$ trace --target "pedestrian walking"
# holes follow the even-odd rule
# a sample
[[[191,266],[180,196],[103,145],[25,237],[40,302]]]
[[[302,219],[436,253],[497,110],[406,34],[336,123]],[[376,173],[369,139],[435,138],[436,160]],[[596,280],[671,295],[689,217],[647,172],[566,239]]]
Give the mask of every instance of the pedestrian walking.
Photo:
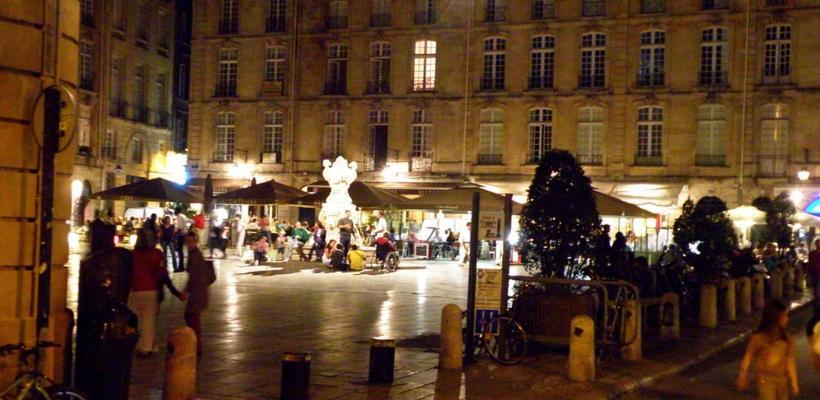
[[[159,233],[160,235],[160,241],[166,264],[169,254],[172,262],[172,267],[174,271],[178,270],[176,252],[176,236],[175,227],[171,222],[171,218],[168,216],[163,217]]]
[[[459,255],[460,263],[462,266],[467,264],[469,262],[470,254],[471,232],[471,224],[469,221],[466,225],[465,229],[460,232],[458,238],[461,245],[459,249]]]
[[[102,220],[99,209],[95,213],[95,220],[90,224],[91,246],[91,253],[92,255],[101,251],[110,249],[115,247],[114,237],[116,233],[116,227],[111,222],[111,218],[107,221]],[[111,214],[109,211],[109,217]]]
[[[799,390],[794,352],[794,343],[786,330],[789,320],[788,311],[785,305],[777,300],[770,300],[765,306],[760,324],[749,341],[744,355],[736,382],[736,387],[741,390],[747,389],[749,385],[748,372],[750,367],[754,362],[759,399],[764,400],[788,400],[790,391],[795,396],[799,395]]]
[[[183,301],[184,296],[178,291],[169,278],[165,264],[163,254],[159,249],[150,246],[146,231],[140,229],[137,233],[137,240],[133,254],[133,272],[130,293],[128,300],[128,306],[137,316],[140,335],[136,347],[138,357],[146,357],[156,351],[155,337],[156,331],[156,321],[160,302],[162,298],[163,284],[176,297]]]
[[[243,256],[245,237],[245,232],[248,220],[243,216],[237,216],[236,229],[237,236],[236,247],[236,254],[239,258]]]
[[[197,338],[197,353],[199,356],[202,352],[201,315],[208,306],[208,288],[216,279],[215,271],[211,262],[207,262],[198,247],[198,236],[193,232],[189,232],[185,237],[185,245],[188,249],[189,259],[187,266],[188,275],[188,279],[185,290],[186,304],[184,316],[187,326],[194,330]]]
[[[142,224],[141,228],[145,233],[145,237],[149,247],[156,247],[159,230],[157,219],[157,215],[154,213],[152,213],[149,218]]]
[[[174,272],[181,272],[185,270],[184,253],[186,237],[190,231],[190,219],[183,213],[181,208],[177,208],[175,211],[176,219],[175,225],[176,231],[176,247],[178,258],[178,263],[177,268],[174,269]]]

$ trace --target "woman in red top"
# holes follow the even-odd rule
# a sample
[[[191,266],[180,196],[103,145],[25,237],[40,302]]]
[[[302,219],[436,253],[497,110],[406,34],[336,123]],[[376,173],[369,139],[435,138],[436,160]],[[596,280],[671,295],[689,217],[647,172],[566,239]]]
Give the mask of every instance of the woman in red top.
[[[183,296],[174,286],[168,276],[162,251],[149,245],[144,230],[137,230],[137,241],[133,254],[133,273],[130,293],[128,303],[129,308],[137,314],[140,334],[137,344],[137,356],[145,357],[155,351],[155,335],[157,314],[163,291],[162,287],[163,283],[177,298],[184,300]]]

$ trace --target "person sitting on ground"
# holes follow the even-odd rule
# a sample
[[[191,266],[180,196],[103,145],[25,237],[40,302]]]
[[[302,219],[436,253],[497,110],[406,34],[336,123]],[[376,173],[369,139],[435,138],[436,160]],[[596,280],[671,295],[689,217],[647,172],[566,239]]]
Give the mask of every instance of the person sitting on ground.
[[[396,248],[393,242],[390,240],[389,233],[386,232],[377,238],[375,242],[376,252],[376,257],[380,263],[384,262],[390,252],[395,252]]]
[[[335,251],[337,243],[336,240],[330,240],[325,247],[321,259],[323,264],[330,266],[333,253]]]
[[[355,244],[351,246],[351,250],[348,254],[348,263],[351,270],[355,271],[359,271],[363,270],[366,258],[365,253]]]
[[[266,236],[261,236],[257,241],[254,246],[254,259],[252,265],[258,264],[260,265],[263,263],[267,262],[267,254],[269,246]]]
[[[336,249],[332,251],[330,265],[331,268],[340,271],[345,271],[349,270],[349,265],[346,261],[346,255],[343,247],[341,244],[337,244]]]

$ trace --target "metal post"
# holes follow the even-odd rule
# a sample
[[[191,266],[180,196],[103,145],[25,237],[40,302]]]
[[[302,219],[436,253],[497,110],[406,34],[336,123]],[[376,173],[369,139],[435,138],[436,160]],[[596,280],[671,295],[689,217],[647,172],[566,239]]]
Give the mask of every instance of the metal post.
[[[469,271],[467,309],[467,335],[465,345],[465,362],[469,363],[474,361],[474,349],[473,330],[475,323],[475,307],[476,289],[477,273],[478,239],[478,230],[480,206],[480,193],[477,191],[473,193],[470,238]]]
[[[394,380],[395,358],[395,340],[387,338],[378,337],[371,339],[369,371],[369,383],[392,383]]]
[[[513,201],[512,198],[512,194],[505,194],[504,213],[504,228],[503,237],[502,272],[502,279],[501,306],[500,310],[501,314],[506,313],[507,309],[508,297],[509,275],[511,259],[511,244],[508,242],[511,234],[512,212]]]
[[[309,353],[285,352],[282,359],[281,384],[281,389],[280,400],[309,400],[309,388],[311,357]]]
[[[54,162],[55,156],[59,149],[60,123],[60,112],[64,104],[61,100],[61,91],[55,86],[44,89],[44,108],[43,145],[41,157],[40,208],[39,230],[40,234],[38,265],[35,270],[38,274],[38,295],[37,324],[39,328],[47,328],[50,311],[50,297],[52,248],[53,212],[55,168]]]

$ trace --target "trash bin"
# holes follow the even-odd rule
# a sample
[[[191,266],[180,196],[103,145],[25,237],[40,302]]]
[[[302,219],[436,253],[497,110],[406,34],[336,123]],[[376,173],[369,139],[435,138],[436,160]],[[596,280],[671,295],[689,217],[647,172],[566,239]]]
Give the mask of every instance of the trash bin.
[[[137,325],[136,315],[124,306],[113,311],[116,315],[113,321],[94,321],[93,331],[95,335],[87,338],[85,348],[94,354],[92,362],[85,365],[83,370],[77,370],[78,375],[82,374],[85,378],[81,380],[83,384],[81,389],[88,393],[92,400],[127,400],[128,396],[133,355],[139,335],[136,331]]]

